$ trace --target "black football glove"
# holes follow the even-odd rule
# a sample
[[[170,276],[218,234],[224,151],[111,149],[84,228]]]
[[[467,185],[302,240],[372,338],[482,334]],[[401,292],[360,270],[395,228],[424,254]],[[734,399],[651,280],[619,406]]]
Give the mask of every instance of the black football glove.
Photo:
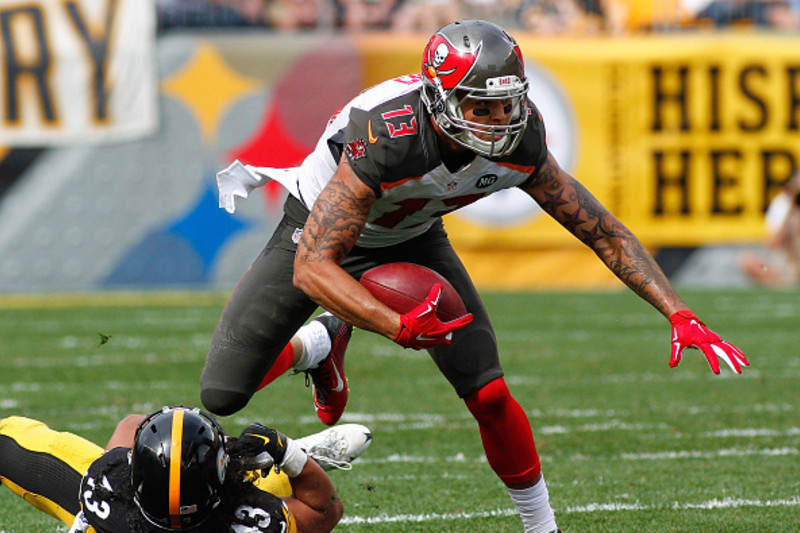
[[[287,437],[279,431],[267,427],[259,423],[254,423],[243,430],[239,437],[238,442],[241,452],[241,460],[244,467],[251,470],[262,470],[265,474],[274,463],[276,472],[280,471],[279,467],[282,463],[286,454],[288,441]]]

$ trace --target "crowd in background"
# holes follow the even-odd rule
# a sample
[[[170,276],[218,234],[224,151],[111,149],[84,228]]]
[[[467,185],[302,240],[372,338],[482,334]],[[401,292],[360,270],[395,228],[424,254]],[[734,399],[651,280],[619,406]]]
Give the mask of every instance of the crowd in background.
[[[454,20],[468,18],[481,18],[491,20],[511,30],[524,31],[545,35],[621,34],[716,28],[745,28],[795,31],[800,29],[800,0],[156,0],[160,30],[190,27],[245,27],[268,28],[285,32],[327,30],[419,32],[427,34]]]

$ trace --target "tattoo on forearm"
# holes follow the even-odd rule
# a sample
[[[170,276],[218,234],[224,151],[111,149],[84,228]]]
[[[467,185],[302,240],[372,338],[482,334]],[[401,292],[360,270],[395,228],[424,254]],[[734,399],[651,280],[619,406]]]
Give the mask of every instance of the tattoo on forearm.
[[[629,238],[624,241],[620,255],[609,261],[608,265],[612,272],[638,295],[661,312],[666,315],[667,309],[680,301],[677,295],[663,272],[654,259],[634,236],[628,232]]]
[[[561,198],[564,192],[563,189],[553,194],[545,191],[546,200],[541,203],[541,207],[546,211],[550,213],[555,213],[557,209],[569,203],[565,200]],[[574,213],[577,217],[578,212]]]
[[[581,218],[581,208],[577,207],[573,213],[571,213],[565,210],[564,213],[565,217],[563,221],[562,220],[562,225],[572,233],[574,234],[578,227],[579,226],[587,221],[585,218]]]
[[[539,200],[541,207],[582,242],[595,251],[613,273],[637,294],[664,314],[680,300],[671,285],[654,259],[631,232],[622,224],[579,182],[564,172],[552,159],[548,160],[532,181],[528,183],[526,189]]]
[[[338,181],[332,181],[317,199],[301,238],[302,247],[306,252],[298,256],[301,261],[314,262],[333,258],[338,264],[344,259],[358,238],[363,228],[369,208],[368,199],[358,198],[354,192]]]

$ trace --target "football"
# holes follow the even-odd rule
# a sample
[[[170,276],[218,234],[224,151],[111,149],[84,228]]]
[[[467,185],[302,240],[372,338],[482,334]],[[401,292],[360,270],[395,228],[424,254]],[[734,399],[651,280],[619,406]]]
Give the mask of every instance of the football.
[[[360,282],[374,297],[398,313],[404,314],[412,310],[425,300],[432,286],[436,283],[442,284],[443,289],[437,309],[437,317],[442,321],[447,322],[464,316],[467,312],[461,297],[450,283],[443,277],[432,269],[414,263],[402,262],[397,262],[380,265],[368,270],[362,275]]]

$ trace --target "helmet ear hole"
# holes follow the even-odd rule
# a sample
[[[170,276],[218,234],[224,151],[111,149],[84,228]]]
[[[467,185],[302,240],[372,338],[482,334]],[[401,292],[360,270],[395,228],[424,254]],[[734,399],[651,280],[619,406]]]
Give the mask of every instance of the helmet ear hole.
[[[181,529],[194,527],[206,521],[220,502],[219,492],[224,482],[228,459],[222,430],[213,417],[199,410],[180,406],[163,408],[146,417],[137,429],[134,445],[130,453],[131,481],[134,493],[134,500],[146,520],[161,529]]]

